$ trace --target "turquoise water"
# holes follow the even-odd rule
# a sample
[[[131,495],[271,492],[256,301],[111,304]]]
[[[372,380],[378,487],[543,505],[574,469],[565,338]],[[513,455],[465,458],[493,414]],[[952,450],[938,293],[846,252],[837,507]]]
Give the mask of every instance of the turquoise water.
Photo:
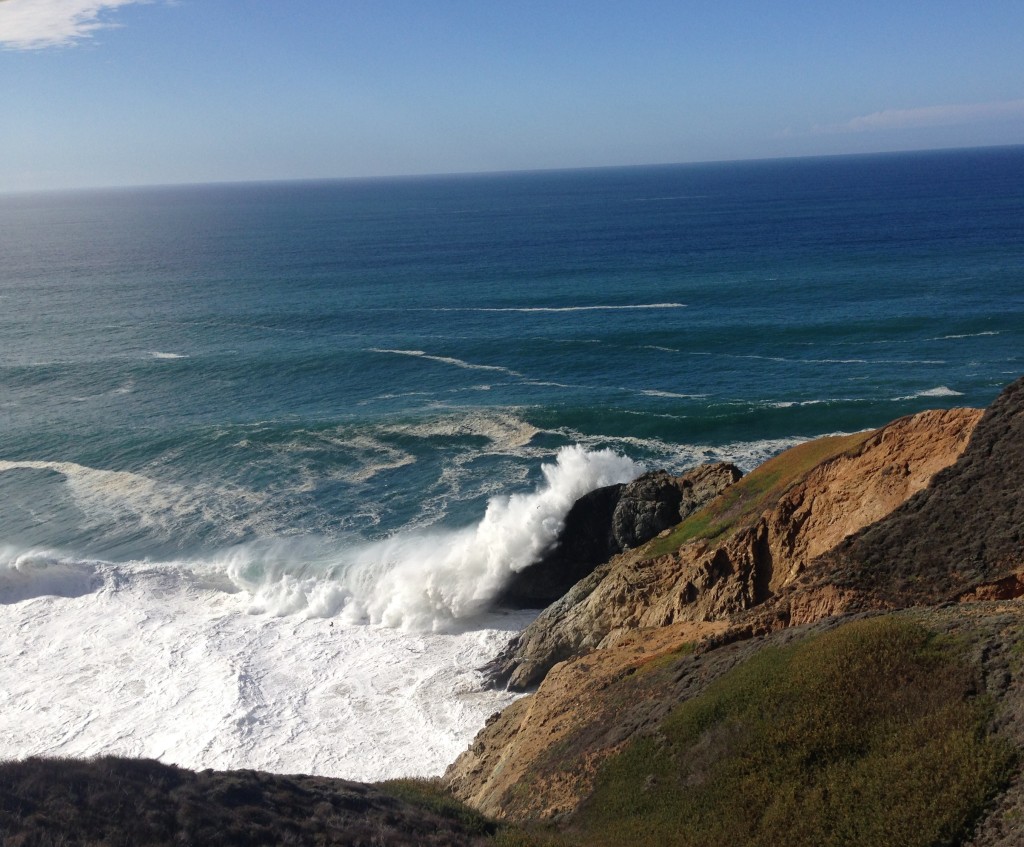
[[[9,562],[31,550],[109,561],[219,560],[242,544],[274,550],[275,573],[335,567],[339,551],[413,532],[453,530],[480,522],[491,497],[535,491],[560,448],[611,449],[643,465],[681,469],[707,459],[731,458],[748,467],[800,438],[870,427],[928,407],[986,404],[1024,368],[1024,147],[985,150],[724,164],[425,178],[155,188],[0,197],[0,544]]]

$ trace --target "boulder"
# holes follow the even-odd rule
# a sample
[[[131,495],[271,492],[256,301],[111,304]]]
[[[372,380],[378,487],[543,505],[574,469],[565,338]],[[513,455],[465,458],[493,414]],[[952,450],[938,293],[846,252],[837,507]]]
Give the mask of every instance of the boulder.
[[[583,496],[572,506],[556,543],[537,563],[514,575],[496,600],[497,605],[514,608],[542,608],[559,599],[574,585],[618,553],[648,541],[662,531],[673,526],[698,509],[741,476],[740,470],[728,462],[701,466],[675,478],[665,471],[648,472],[627,485],[614,485],[596,489]]]

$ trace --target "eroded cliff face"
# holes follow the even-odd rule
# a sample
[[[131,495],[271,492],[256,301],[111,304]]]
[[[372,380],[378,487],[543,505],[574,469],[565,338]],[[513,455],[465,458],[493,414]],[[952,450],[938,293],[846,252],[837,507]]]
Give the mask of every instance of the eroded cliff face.
[[[876,431],[799,446],[764,465],[724,494],[734,501],[721,506],[715,521],[709,521],[697,537],[668,552],[658,554],[659,541],[619,555],[573,587],[563,598],[544,611],[488,668],[494,682],[521,691],[537,684],[557,662],[617,643],[626,633],[684,622],[722,621],[764,602],[794,581],[810,562],[836,546],[841,540],[893,511],[959,457],[981,415],[980,410],[956,409],[926,412],[896,421]],[[843,593],[831,591],[799,611],[803,620],[841,610]]]
[[[863,528],[820,558],[802,581],[807,588],[828,583],[844,590],[860,592],[871,601],[893,606],[941,602],[959,597],[981,599],[1020,596],[1017,576],[1024,570],[1024,378],[1008,386],[979,419],[966,450],[956,463],[937,474],[932,483],[883,520]]]
[[[607,710],[623,709],[637,692],[621,680],[641,676],[645,667],[695,648],[701,654],[759,631],[769,631],[838,614],[849,608],[885,608],[885,597],[868,597],[859,586],[805,581],[805,570],[850,536],[893,512],[961,456],[982,413],[976,410],[929,411],[896,421],[876,431],[801,445],[762,466],[673,531],[598,568],[542,613],[489,668],[494,680],[520,690],[540,683],[539,689],[494,718],[444,776],[457,796],[489,815],[527,818],[548,817],[570,811],[587,790],[588,780],[604,758],[637,727],[618,724]],[[536,768],[565,738],[603,732],[603,742],[586,747],[572,770]],[[749,609],[770,609],[756,622],[737,623]],[[608,690],[626,691],[617,707]],[[602,724],[619,727],[610,736]],[[784,608],[772,609],[783,596]]]

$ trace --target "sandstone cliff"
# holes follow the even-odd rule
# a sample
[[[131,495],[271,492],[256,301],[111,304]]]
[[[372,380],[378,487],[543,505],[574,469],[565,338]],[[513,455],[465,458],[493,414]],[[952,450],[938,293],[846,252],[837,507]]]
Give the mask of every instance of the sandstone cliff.
[[[596,648],[611,646],[628,633],[682,622],[722,621],[767,600],[789,584],[816,558],[856,531],[880,519],[924,487],[935,473],[956,461],[982,413],[977,410],[929,411],[899,420],[874,432],[822,439],[799,446],[762,465],[670,535],[620,555],[575,585],[566,595],[547,609],[487,667],[492,681],[520,691],[537,684],[556,663]],[[829,614],[843,602],[843,591],[816,594],[816,615]]]
[[[831,554],[820,559],[806,579],[806,588],[825,584],[860,595],[865,603],[895,606],[940,602],[957,597],[991,599],[1021,596],[1024,564],[1024,378],[1006,388],[984,414],[974,430],[970,443],[958,461],[937,475],[931,484],[883,521],[867,527],[837,546]]]

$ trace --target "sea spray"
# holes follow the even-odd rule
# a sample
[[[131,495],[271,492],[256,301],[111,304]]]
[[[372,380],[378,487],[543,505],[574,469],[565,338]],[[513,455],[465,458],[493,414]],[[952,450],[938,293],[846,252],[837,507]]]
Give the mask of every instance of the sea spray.
[[[10,546],[2,546],[0,550],[0,605],[7,605],[42,596],[77,597],[97,589],[103,582],[99,575],[97,563],[76,560],[48,550],[20,551]]]
[[[217,562],[235,586],[252,594],[253,611],[326,617],[338,614],[348,623],[377,623],[413,631],[442,631],[458,620],[481,614],[512,573],[530,566],[555,542],[570,508],[580,496],[598,487],[632,480],[643,470],[635,461],[609,450],[588,451],[577,445],[560,449],[554,463],[542,465],[543,482],[534,492],[492,497],[482,519],[474,526],[444,531],[402,532],[388,539],[331,554],[320,541],[306,540],[240,546],[224,553]]]

